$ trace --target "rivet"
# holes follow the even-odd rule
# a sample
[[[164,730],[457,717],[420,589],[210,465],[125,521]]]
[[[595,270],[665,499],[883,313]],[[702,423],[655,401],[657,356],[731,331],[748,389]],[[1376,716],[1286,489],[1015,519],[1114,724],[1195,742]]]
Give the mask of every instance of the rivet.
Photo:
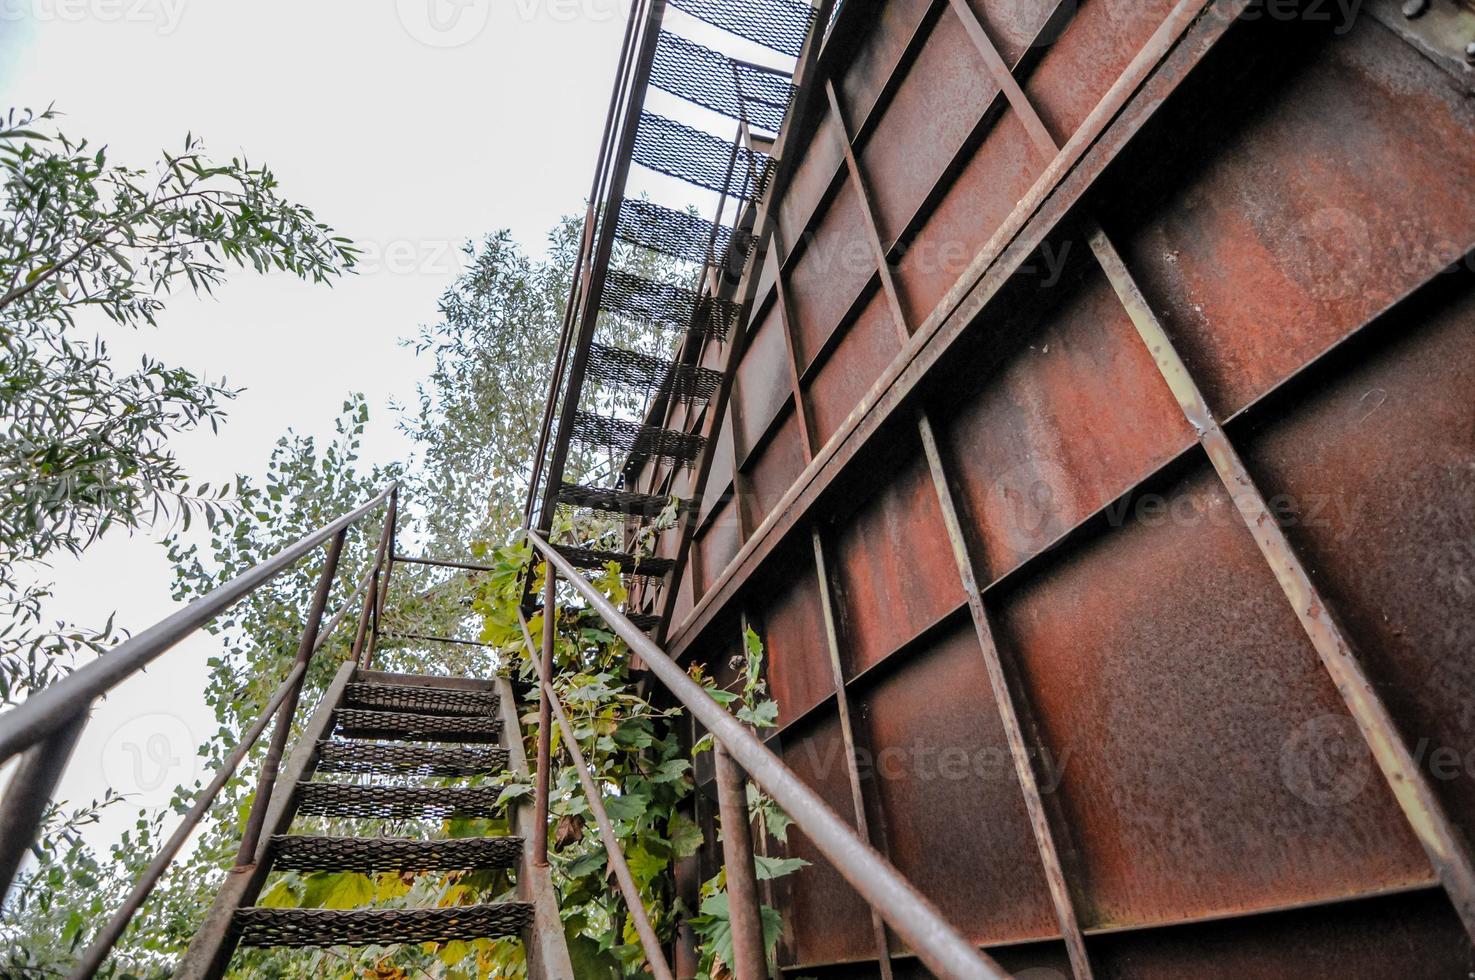
[[[1428,9],[1430,0],[1407,0],[1401,9],[1404,16],[1409,19],[1415,19],[1423,15]]]
[[[1473,40],[1467,44],[1465,50],[1465,57],[1467,62],[1475,66],[1475,40]]]

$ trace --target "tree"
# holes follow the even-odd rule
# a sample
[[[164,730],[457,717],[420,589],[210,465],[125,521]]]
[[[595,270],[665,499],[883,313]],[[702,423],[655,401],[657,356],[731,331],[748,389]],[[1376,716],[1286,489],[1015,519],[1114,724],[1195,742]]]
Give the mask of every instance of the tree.
[[[118,365],[98,330],[153,325],[173,292],[210,293],[232,265],[282,271],[323,283],[352,268],[357,251],[304,207],[282,198],[272,172],[241,160],[213,163],[192,135],[150,171],[113,164],[106,152],[56,131],[54,109],[38,113],[12,110],[0,118],[0,400],[0,616],[0,696],[10,703],[49,683],[80,648],[102,649],[112,638],[111,624],[99,633],[41,626],[47,586],[29,581],[38,564],[56,553],[77,553],[113,527],[135,529],[166,516],[217,518],[228,501],[228,487],[192,486],[169,445],[171,436],[203,425],[219,426],[233,389],[147,357],[136,367]]]
[[[548,235],[548,256],[539,262],[522,254],[505,230],[465,246],[467,269],[440,298],[438,321],[422,326],[410,345],[433,362],[429,376],[418,388],[418,405],[402,407],[402,426],[419,446],[414,500],[437,502],[423,514],[424,545],[431,550],[463,549],[470,540],[503,541],[521,526],[524,499],[582,232],[582,220],[566,216]],[[606,315],[600,319],[598,340],[607,344],[670,356],[676,338],[659,324]],[[646,250],[620,246],[612,263],[618,269],[656,281],[689,285],[693,273],[687,265]],[[638,393],[600,392],[586,385],[584,408],[608,412],[639,413],[644,401]],[[585,449],[574,453],[567,468],[571,477],[588,476],[610,465],[609,456]]]
[[[240,159],[214,163],[191,135],[147,171],[111,163],[106,151],[58,132],[56,111],[8,110],[0,120],[0,437],[0,703],[13,704],[57,679],[83,650],[103,651],[118,637],[111,620],[100,630],[44,623],[44,562],[57,554],[77,554],[113,528],[133,529],[199,515],[214,523],[239,503],[228,486],[193,485],[169,445],[172,436],[205,425],[218,427],[235,392],[225,384],[146,357],[136,366],[118,364],[109,354],[105,331],[152,326],[174,292],[209,293],[235,267],[283,271],[313,282],[326,282],[352,269],[357,251],[305,208],[282,197],[273,173]],[[0,936],[7,940],[0,971],[5,976],[50,975],[127,885],[157,842],[157,822],[143,820],[104,859],[78,833],[117,796],[111,793],[70,813],[53,808],[36,849],[40,861],[9,896],[0,919]],[[178,915],[159,904],[150,915]]]

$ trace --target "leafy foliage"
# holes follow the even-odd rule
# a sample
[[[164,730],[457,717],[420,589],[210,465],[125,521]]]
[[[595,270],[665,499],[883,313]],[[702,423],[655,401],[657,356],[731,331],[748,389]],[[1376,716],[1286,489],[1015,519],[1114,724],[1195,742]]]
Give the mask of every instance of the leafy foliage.
[[[229,486],[192,485],[169,446],[170,437],[203,425],[218,426],[234,390],[147,357],[135,368],[125,368],[110,357],[105,340],[86,329],[153,325],[171,293],[179,289],[206,294],[223,281],[230,265],[284,271],[319,283],[352,269],[357,251],[304,208],[281,197],[273,173],[238,159],[222,164],[210,162],[197,138],[187,136],[179,153],[166,152],[152,172],[114,164],[105,151],[56,131],[54,109],[38,112],[12,110],[0,118],[0,423],[7,436],[0,443],[0,619],[0,692],[8,703],[48,684],[79,649],[101,650],[115,638],[110,625],[98,632],[42,626],[41,609],[49,589],[23,580],[21,571],[57,553],[77,553],[114,526],[135,529],[165,517],[219,519],[231,498]]]
[[[194,484],[169,446],[173,436],[203,426],[218,427],[234,389],[145,356],[137,366],[119,364],[109,353],[104,330],[153,326],[174,292],[208,294],[235,267],[282,271],[320,283],[352,270],[357,251],[301,206],[284,199],[271,172],[238,159],[215,164],[193,136],[147,171],[114,164],[106,152],[57,131],[58,112],[13,110],[0,115],[0,432],[0,650],[0,702],[15,703],[50,684],[86,652],[100,653],[122,637],[111,618],[100,629],[45,622],[45,562],[56,555],[77,554],[110,530],[188,523],[198,516],[215,525],[239,504],[240,485]],[[0,937],[7,949],[0,971],[5,976],[51,975],[119,901],[159,842],[159,819],[141,819],[104,859],[85,842],[82,831],[121,798],[110,792],[80,808],[50,810],[35,851],[39,864],[21,878],[0,913]],[[164,898],[150,906],[134,931],[142,964],[178,932],[194,907]]]

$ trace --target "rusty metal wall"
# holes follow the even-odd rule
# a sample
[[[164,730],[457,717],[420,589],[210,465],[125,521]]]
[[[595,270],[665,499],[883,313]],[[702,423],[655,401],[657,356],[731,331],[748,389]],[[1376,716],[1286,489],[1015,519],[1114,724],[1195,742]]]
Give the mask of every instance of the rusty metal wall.
[[[744,619],[765,637],[780,718],[770,744],[975,940],[1021,977],[1475,977],[1475,355],[1475,80],[1457,45],[1475,41],[1475,14],[1440,0],[1419,20],[1386,3],[1123,0],[849,0],[804,87],[820,109],[784,143],[785,196],[763,204],[767,229],[746,340],[669,642],[674,652],[723,670]],[[779,957],[787,977],[922,977],[922,969],[797,834],[764,845],[816,865],[767,889],[787,920]]]

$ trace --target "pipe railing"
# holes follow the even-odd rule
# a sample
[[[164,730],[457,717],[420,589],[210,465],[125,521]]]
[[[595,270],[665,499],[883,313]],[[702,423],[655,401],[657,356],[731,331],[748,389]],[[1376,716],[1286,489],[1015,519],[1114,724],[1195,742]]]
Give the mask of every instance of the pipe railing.
[[[548,564],[571,585],[643,662],[648,669],[712,736],[737,765],[778,804],[816,848],[937,976],[962,980],[1002,980],[1008,975],[997,963],[966,940],[916,888],[735,717],[722,706],[565,559],[546,539],[531,529],[527,537]],[[546,812],[539,817],[546,824]]]
[[[398,487],[391,485],[360,507],[303,538],[124,643],[103,656],[0,716],[0,762],[22,755],[0,806],[0,898],[8,891],[26,851],[33,846],[52,795],[95,701],[140,671],[191,634],[274,579],[326,542],[328,549],[292,668],[174,831],[144,871],[120,907],[96,935],[69,977],[76,980],[94,976],[189,838],[275,718],[272,745],[263,768],[245,837],[259,833],[260,815],[273,790],[275,768],[312,660],[362,597],[366,606],[383,596],[376,588],[393,533]],[[353,592],[326,625],[322,621],[348,531],[387,500],[389,505],[378,555]]]
[[[548,705],[564,735],[563,742],[571,757],[608,858],[655,980],[674,980],[672,972],[643,902],[611,820],[603,803],[603,796],[585,759],[560,697],[551,682],[551,672],[546,669],[523,613],[519,609],[518,616],[529,659],[537,672],[542,702]],[[544,604],[544,637],[554,636],[555,622],[551,604]],[[548,817],[546,806],[535,811],[546,836]],[[538,778],[547,776],[545,769]]]

